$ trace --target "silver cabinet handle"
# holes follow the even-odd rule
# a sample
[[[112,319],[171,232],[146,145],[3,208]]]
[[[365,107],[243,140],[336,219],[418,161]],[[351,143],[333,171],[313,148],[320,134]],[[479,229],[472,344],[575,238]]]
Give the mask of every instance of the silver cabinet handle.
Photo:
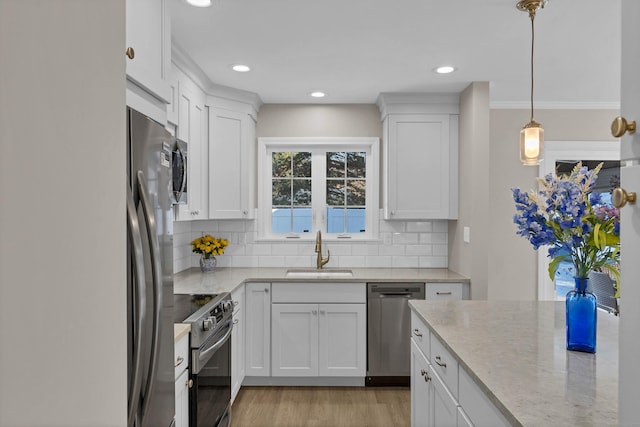
[[[234,325],[239,323],[239,319],[234,319],[233,322]]]
[[[317,313],[317,310],[312,310],[312,314],[315,315],[317,315],[318,311]]]
[[[445,367],[446,369],[447,364],[443,362],[440,356],[436,356],[435,359],[436,364],[441,367]]]
[[[418,329],[414,329],[414,335],[419,336],[417,337],[421,337],[423,336],[421,332]]]
[[[178,367],[179,366],[183,363],[185,359],[181,356],[178,356],[176,360],[176,365],[175,363],[174,367]]]
[[[320,310],[320,314],[323,315],[325,314],[325,311],[324,310]]]
[[[420,375],[424,377],[425,382],[427,382],[431,380],[431,378],[426,370],[423,369],[419,372],[422,374]]]
[[[436,295],[452,295],[452,292],[450,291],[446,292],[442,292],[438,291],[437,293],[436,291]]]

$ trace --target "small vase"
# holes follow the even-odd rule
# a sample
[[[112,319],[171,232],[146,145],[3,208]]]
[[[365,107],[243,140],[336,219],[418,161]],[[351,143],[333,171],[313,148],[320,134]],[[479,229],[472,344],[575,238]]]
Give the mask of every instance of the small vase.
[[[214,257],[212,256],[208,258],[201,257],[200,260],[200,267],[202,272],[210,272],[214,271],[217,261],[218,260]]]
[[[596,353],[597,312],[597,300],[595,295],[587,290],[588,284],[588,278],[584,278],[574,277],[576,288],[568,292],[566,296],[566,346],[567,350],[571,350],[592,353]]]

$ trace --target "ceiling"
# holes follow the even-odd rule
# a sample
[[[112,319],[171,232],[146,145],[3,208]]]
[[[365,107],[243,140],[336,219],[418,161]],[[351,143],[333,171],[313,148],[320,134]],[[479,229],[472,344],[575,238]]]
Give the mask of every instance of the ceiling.
[[[515,0],[215,0],[210,8],[197,8],[187,5],[185,0],[169,0],[173,43],[197,64],[214,84],[240,89],[258,94],[264,103],[375,103],[380,92],[460,92],[472,81],[490,81],[490,102],[493,108],[529,108],[531,25],[527,13],[518,11]],[[534,99],[536,108],[618,108],[620,95],[620,0],[551,0],[535,19],[535,84]],[[438,75],[431,70],[440,65],[453,65],[458,70],[449,75]],[[247,64],[253,69],[247,73],[235,73],[229,66],[238,63]],[[319,100],[308,96],[314,90],[326,91],[328,96]]]

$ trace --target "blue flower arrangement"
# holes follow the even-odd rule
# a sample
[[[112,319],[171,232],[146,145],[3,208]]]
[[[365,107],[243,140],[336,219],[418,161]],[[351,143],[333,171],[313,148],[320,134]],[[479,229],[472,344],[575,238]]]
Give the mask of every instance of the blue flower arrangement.
[[[548,255],[551,260],[549,267],[549,275],[553,281],[560,262],[571,260],[575,268],[575,277],[586,278],[591,270],[604,269],[610,270],[619,284],[619,261],[620,235],[619,210],[608,206],[603,203],[599,194],[591,193],[603,163],[590,171],[579,162],[569,175],[558,176],[549,173],[545,178],[539,178],[540,191],[522,192],[519,188],[512,189],[516,208],[514,222],[517,226],[517,234],[528,239],[536,251],[540,246],[549,246]]]

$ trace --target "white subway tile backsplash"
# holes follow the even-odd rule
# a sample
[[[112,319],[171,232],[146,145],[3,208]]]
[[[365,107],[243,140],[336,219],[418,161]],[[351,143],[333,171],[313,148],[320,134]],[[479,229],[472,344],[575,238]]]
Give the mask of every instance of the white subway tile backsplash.
[[[419,256],[392,256],[392,268],[419,268]]]
[[[413,233],[397,233],[393,235],[393,245],[409,245],[418,244],[419,234]]]
[[[406,225],[406,230],[407,232],[416,233],[428,233],[432,231],[432,223],[430,222],[407,222]]]
[[[328,267],[354,268],[364,267],[369,268],[447,268],[448,236],[448,220],[422,221],[388,221],[380,220],[379,241],[323,242],[323,254],[325,258],[328,250],[332,253]],[[174,222],[174,271],[178,272],[191,267],[198,267],[199,257],[191,252],[190,241],[204,234],[208,234],[228,239],[230,243],[224,254],[218,258],[218,267],[314,267],[316,260],[313,242],[260,242],[257,238],[257,221],[231,220],[197,220],[197,221]]]
[[[448,221],[444,220],[440,220],[438,221],[434,221],[433,223],[433,227],[432,231],[436,233],[447,233],[448,231]]]

